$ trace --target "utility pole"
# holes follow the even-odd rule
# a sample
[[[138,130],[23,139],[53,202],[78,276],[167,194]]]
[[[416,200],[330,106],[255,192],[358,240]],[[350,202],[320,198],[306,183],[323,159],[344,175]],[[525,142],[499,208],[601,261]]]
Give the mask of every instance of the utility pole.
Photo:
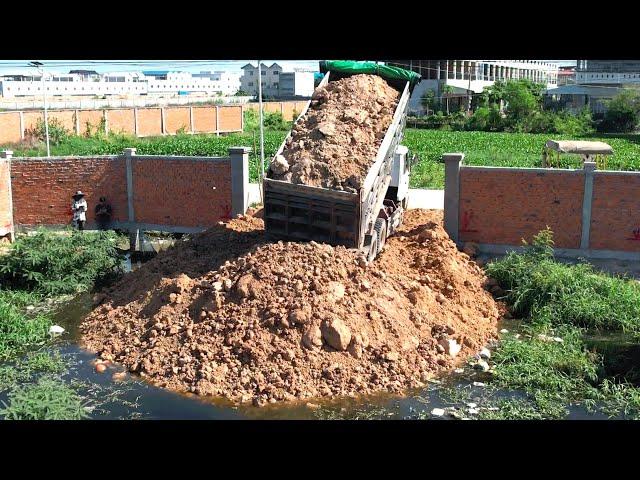
[[[260,136],[260,184],[259,189],[261,193],[261,199],[264,203],[263,181],[264,177],[264,139],[263,116],[262,89],[261,61],[262,60],[258,60],[258,86],[259,108]]]
[[[46,89],[43,65],[41,62],[34,61],[29,63],[29,66],[33,66],[37,69],[41,76],[41,83],[43,91],[43,103],[44,113],[45,133],[46,139],[47,157],[50,157],[50,143],[49,139],[48,116]]]
[[[467,115],[470,115],[472,98],[471,87],[471,62],[469,61],[467,65],[468,83],[468,100],[467,111]]]

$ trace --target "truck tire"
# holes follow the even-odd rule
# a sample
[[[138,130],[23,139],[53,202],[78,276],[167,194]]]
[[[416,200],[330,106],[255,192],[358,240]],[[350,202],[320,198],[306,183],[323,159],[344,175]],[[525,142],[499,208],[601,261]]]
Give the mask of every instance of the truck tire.
[[[373,235],[371,238],[370,244],[369,246],[369,250],[367,254],[367,263],[371,263],[376,257],[378,253],[378,239],[377,235]]]
[[[387,236],[387,223],[383,218],[379,218],[375,220],[374,229],[375,233],[376,231],[377,243],[377,254],[381,252],[386,242]]]

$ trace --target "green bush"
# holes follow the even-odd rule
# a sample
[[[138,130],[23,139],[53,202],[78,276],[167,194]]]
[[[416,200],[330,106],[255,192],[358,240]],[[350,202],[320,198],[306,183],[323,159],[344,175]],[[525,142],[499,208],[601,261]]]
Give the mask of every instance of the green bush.
[[[37,383],[25,385],[17,388],[9,394],[9,404],[3,402],[4,406],[0,413],[7,420],[77,420],[89,417],[82,403],[82,398],[72,389],[66,386],[63,382],[49,378],[41,378]]]
[[[42,344],[48,337],[48,330],[52,323],[49,317],[41,315],[30,317],[26,315],[15,305],[6,300],[11,297],[5,293],[0,298],[0,361],[11,359],[28,348],[33,346]]]
[[[48,119],[48,131],[50,144],[57,145],[61,143],[69,137],[71,133],[56,117]],[[43,142],[46,142],[46,126],[44,120],[39,118],[33,127],[25,132],[27,136],[29,136]]]
[[[88,232],[68,231],[62,235],[40,229],[35,235],[19,237],[12,245],[8,253],[0,258],[0,280],[11,288],[24,289],[51,295],[74,293],[90,289],[95,284],[109,279],[122,272],[122,260],[116,248],[117,236],[112,232]]]
[[[505,299],[516,315],[526,317],[533,323],[540,325],[566,325],[603,330],[630,332],[640,336],[640,284],[632,280],[613,276],[598,272],[588,263],[571,265],[558,262],[554,259],[552,233],[548,229],[535,236],[533,242],[524,254],[512,252],[487,266],[487,273],[498,281],[508,293]]]
[[[600,126],[600,131],[617,132],[630,132],[634,131],[638,124],[640,119],[640,93],[633,91],[623,91],[608,102],[607,110]]]

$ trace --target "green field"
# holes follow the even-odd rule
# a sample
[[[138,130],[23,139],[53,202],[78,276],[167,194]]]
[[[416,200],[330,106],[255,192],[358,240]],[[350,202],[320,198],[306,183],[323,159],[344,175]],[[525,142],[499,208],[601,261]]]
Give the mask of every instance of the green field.
[[[444,165],[440,161],[442,154],[449,152],[461,152],[465,154],[464,163],[470,165],[504,166],[515,167],[540,167],[542,151],[545,142],[550,139],[575,139],[568,136],[544,134],[447,131],[416,129],[406,129],[404,142],[420,159],[420,163],[413,169],[411,183],[413,187],[428,188],[444,188]],[[608,158],[607,167],[612,170],[640,170],[640,135],[605,135],[597,137],[583,138],[592,141],[600,140],[610,144],[615,153]],[[575,155],[562,155],[561,160],[563,167],[579,168],[580,164],[579,157]]]
[[[411,186],[422,188],[444,188],[444,166],[440,161],[442,154],[449,152],[464,152],[465,164],[522,167],[539,167],[544,143],[549,139],[571,139],[561,135],[514,133],[470,132],[414,129],[406,129],[404,143],[421,159],[412,174]],[[87,138],[72,136],[65,139],[58,145],[51,146],[52,155],[79,155],[120,154],[125,147],[136,147],[139,154],[160,155],[206,155],[219,156],[226,155],[229,146],[247,146],[254,147],[259,145],[259,136],[248,133],[219,136],[211,135],[182,135],[139,139],[118,135],[101,138]],[[601,135],[587,140],[601,140],[610,144],[616,152],[608,159],[608,168],[615,170],[640,170],[640,135]],[[266,131],[265,136],[265,157],[267,161],[275,152],[286,135],[287,131]],[[14,156],[44,156],[46,151],[42,144],[36,148],[27,148],[16,145],[11,147],[14,151]],[[258,179],[259,156],[255,148],[251,155],[250,175],[253,182]],[[566,167],[579,167],[577,156],[564,156],[561,163]]]

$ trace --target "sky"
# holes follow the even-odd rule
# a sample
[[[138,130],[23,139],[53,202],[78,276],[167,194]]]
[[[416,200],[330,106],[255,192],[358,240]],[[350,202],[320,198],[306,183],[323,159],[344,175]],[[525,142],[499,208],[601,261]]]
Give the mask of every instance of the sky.
[[[48,72],[65,73],[73,69],[83,69],[94,70],[100,73],[119,71],[166,70],[177,70],[195,73],[200,71],[221,70],[241,72],[241,67],[247,63],[257,64],[256,60],[138,60],[97,61],[93,60],[47,60],[42,62]],[[288,60],[284,61],[276,60],[263,60],[264,64],[271,65],[274,61],[281,65],[285,71],[290,71],[296,68],[303,68],[318,71],[318,60]],[[22,72],[32,70],[27,66],[29,60],[20,61],[12,60],[0,60],[0,75],[15,72]],[[561,65],[575,65],[576,60],[545,60],[555,62]]]

